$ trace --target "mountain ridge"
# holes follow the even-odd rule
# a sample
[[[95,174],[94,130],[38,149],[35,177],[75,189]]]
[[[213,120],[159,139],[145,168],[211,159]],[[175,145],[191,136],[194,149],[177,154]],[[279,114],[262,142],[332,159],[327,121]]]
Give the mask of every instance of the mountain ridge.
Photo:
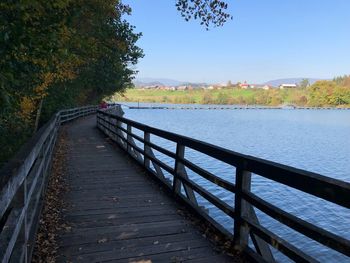
[[[137,78],[133,81],[134,85],[138,87],[151,86],[180,86],[185,85],[202,86],[206,86],[211,84],[205,83],[193,82],[174,80],[175,79],[159,78],[152,78],[146,77],[144,78]],[[268,85],[272,86],[277,87],[282,84],[298,84],[304,79],[308,79],[310,84],[312,84],[319,80],[325,80],[327,79],[317,78],[295,77],[297,78],[285,78],[270,80],[260,84],[264,85]]]
[[[299,84],[302,80],[307,79],[311,85],[317,81],[321,80],[325,80],[326,79],[318,78],[309,78],[303,77],[305,78],[298,77],[300,78],[284,78],[272,80],[266,81],[268,82],[263,83],[264,85],[268,85],[276,87],[280,86],[282,84]]]

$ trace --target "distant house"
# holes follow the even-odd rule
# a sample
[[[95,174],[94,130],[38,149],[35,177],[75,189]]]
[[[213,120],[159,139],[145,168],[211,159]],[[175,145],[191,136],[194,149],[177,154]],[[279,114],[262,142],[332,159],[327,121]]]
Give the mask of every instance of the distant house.
[[[179,86],[178,85],[177,90],[186,90],[187,88],[187,86]]]
[[[160,87],[157,85],[148,85],[143,87],[146,89],[157,89]]]
[[[284,89],[297,88],[297,85],[295,84],[282,84],[278,87],[281,89]]]
[[[264,85],[263,87],[262,85],[262,89],[267,90],[271,89],[272,88],[268,85]]]
[[[251,86],[245,82],[246,83],[240,83],[239,86],[243,89],[247,89]]]

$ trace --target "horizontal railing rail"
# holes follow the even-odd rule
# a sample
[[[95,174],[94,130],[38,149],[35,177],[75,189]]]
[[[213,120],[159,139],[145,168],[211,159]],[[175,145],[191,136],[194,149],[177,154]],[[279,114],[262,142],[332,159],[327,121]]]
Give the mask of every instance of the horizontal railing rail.
[[[145,125],[99,109],[97,116],[97,127],[125,150],[133,158],[149,172],[161,181],[178,197],[188,204],[214,227],[233,241],[236,248],[246,252],[251,259],[270,262],[276,261],[269,247],[273,247],[281,252],[291,259],[297,262],[317,262],[317,260],[261,225],[255,213],[254,207],[294,230],[332,249],[350,257],[350,241],[293,215],[277,207],[257,196],[251,191],[251,177],[252,173],[339,205],[346,208],[350,208],[350,183],[345,182],[318,174],[235,152],[204,142],[184,136]],[[229,165],[235,168],[235,183],[228,181],[198,166],[185,157],[185,149],[190,149],[204,154]],[[234,194],[233,206],[229,205],[218,197],[211,193],[188,176],[186,169],[190,170],[219,187]],[[197,198],[198,194],[234,220],[233,232],[226,230],[199,205]],[[173,142],[176,146],[176,152],[171,151],[151,141],[151,135]],[[163,154],[175,162],[171,167],[155,156],[154,150]],[[172,176],[173,180],[165,177],[165,171]],[[253,247],[250,246],[249,237],[252,239]],[[132,130],[138,129],[138,135]]]
[[[87,106],[78,108],[62,110],[54,115],[49,122],[42,127],[21,149],[17,155],[7,164],[0,171],[0,262],[30,262],[35,240],[34,240],[43,201],[42,198],[45,191],[50,170],[52,155],[60,125],[74,119],[96,113],[97,106]]]

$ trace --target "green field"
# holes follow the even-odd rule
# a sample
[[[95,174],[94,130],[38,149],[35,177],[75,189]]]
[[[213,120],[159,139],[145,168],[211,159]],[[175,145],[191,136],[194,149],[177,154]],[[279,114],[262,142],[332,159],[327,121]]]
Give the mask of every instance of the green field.
[[[244,104],[253,105],[257,104],[262,105],[269,105],[274,106],[282,104],[290,103],[303,106],[306,104],[306,91],[301,89],[291,90],[280,90],[276,89],[272,90],[228,88],[227,89],[205,90],[201,89],[195,90],[176,90],[176,91],[152,89],[145,90],[141,89],[127,89],[124,94],[115,94],[111,99],[115,101],[140,102],[174,103],[175,104]]]

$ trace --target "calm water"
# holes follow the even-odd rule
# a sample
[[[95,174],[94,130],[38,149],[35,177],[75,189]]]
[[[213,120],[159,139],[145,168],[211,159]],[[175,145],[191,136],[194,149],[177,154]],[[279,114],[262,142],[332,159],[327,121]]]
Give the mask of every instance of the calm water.
[[[125,117],[156,127],[195,138],[239,152],[255,156],[315,172],[331,177],[350,182],[350,111],[330,110],[131,110],[125,109]],[[344,237],[350,240],[350,211],[328,202],[255,175],[252,176],[252,189],[257,195],[279,207],[310,222]],[[350,259],[330,250],[319,244],[282,225],[256,209],[261,224],[299,248],[323,262],[350,262]],[[234,168],[193,150],[186,150],[186,158],[200,166],[227,180],[235,182]],[[219,188],[188,170],[190,177],[232,206],[234,202],[234,195]],[[227,229],[232,231],[233,223],[231,219],[204,200],[200,199],[200,203],[206,207],[214,218]],[[153,136],[152,140],[175,152],[175,144]],[[160,153],[155,152],[159,158],[170,165],[175,165],[170,159]],[[287,261],[286,257],[275,251],[277,259],[283,262]]]

